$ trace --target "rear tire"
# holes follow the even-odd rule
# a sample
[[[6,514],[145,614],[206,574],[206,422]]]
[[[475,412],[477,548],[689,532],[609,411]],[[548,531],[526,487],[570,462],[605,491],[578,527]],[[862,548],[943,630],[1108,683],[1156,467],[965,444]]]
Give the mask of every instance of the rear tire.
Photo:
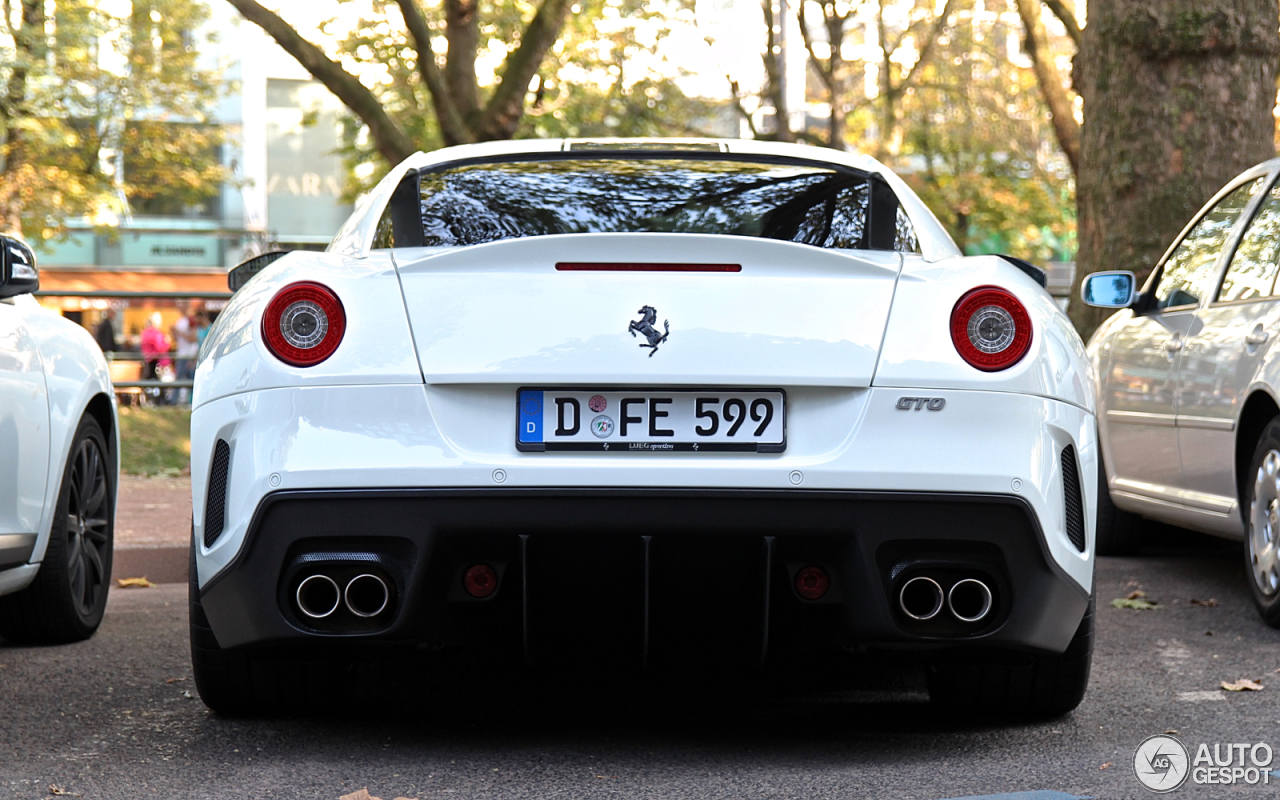
[[[1105,556],[1126,556],[1136,554],[1144,542],[1145,520],[1138,515],[1121,509],[1114,505],[1109,492],[1104,465],[1100,458],[1098,466],[1098,505],[1095,544],[1095,554]]]
[[[335,707],[345,696],[345,686],[340,679],[343,669],[329,663],[308,662],[285,651],[266,652],[241,649],[225,650],[219,645],[200,602],[193,531],[189,561],[189,626],[194,684],[203,702],[213,711],[228,717],[267,716],[285,714],[304,714]]]
[[[1095,603],[1092,595],[1086,612],[1067,649],[1058,656],[1040,656],[1005,653],[994,653],[967,661],[961,660],[929,665],[928,685],[931,701],[954,716],[986,718],[1047,719],[1061,716],[1075,709],[1083,699],[1089,681],[1095,629]]]
[[[1270,422],[1263,431],[1251,461],[1251,471],[1247,473],[1243,509],[1246,524],[1245,539],[1243,549],[1247,582],[1258,613],[1269,626],[1280,627],[1280,527],[1280,416]]]
[[[0,637],[15,643],[61,644],[85,640],[96,632],[104,616],[111,574],[116,490],[105,437],[95,419],[86,414],[80,421],[70,449],[56,503],[49,542],[34,581],[24,590],[0,598]]]

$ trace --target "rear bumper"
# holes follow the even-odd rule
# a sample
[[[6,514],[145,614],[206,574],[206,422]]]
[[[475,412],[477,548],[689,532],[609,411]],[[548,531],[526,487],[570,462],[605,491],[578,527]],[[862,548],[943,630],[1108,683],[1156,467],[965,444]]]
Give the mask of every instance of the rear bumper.
[[[1089,594],[1056,564],[1032,506],[1022,496],[808,490],[610,489],[492,489],[292,490],[268,494],[257,507],[237,557],[204,585],[200,598],[221,647],[301,643],[412,645],[440,652],[467,653],[540,667],[568,663],[657,668],[715,664],[762,668],[821,656],[880,649],[932,652],[977,645],[1055,653],[1064,651],[1085,612]],[[372,620],[309,620],[296,610],[297,583],[315,571],[351,572],[352,567],[383,576],[392,587],[387,610]],[[937,575],[944,584],[969,574],[990,581],[996,609],[979,624],[960,624],[946,615],[924,624],[907,618],[897,607],[902,582],[917,574]],[[473,564],[489,564],[499,576],[497,592],[480,601],[464,592],[462,574]],[[815,564],[829,573],[831,586],[820,600],[804,600],[793,587],[796,571]]]

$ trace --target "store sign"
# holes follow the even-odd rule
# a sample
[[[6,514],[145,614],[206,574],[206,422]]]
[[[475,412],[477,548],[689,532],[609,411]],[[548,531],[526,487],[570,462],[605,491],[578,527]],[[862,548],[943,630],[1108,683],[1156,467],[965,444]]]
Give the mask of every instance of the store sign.
[[[221,264],[219,241],[214,234],[202,235],[133,234],[122,234],[120,242],[122,262],[127,266],[217,266]]]

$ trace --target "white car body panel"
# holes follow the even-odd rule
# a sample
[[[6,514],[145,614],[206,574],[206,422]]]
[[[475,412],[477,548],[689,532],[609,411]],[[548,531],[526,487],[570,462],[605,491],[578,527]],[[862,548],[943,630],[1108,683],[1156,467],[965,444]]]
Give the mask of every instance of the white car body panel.
[[[0,451],[6,455],[0,461],[0,536],[34,534],[39,528],[44,513],[50,448],[49,415],[44,369],[36,341],[27,327],[27,302],[16,300],[0,301],[0,358],[5,360],[0,366]]]
[[[641,381],[654,385],[755,385],[761,381],[791,385],[870,386],[901,259],[898,253],[824,251],[798,244],[724,236],[643,233],[542,236],[455,249],[443,248],[398,250],[394,253],[424,375],[428,383],[490,382],[519,383],[593,381],[604,385]],[[555,263],[594,261],[604,252],[643,252],[648,260],[741,263],[741,273],[694,273],[670,275],[658,283],[652,273],[558,272]],[[663,358],[636,359],[637,340],[617,333],[639,314],[637,298],[653,308],[687,346],[662,352]],[[477,281],[485,288],[476,297]]]

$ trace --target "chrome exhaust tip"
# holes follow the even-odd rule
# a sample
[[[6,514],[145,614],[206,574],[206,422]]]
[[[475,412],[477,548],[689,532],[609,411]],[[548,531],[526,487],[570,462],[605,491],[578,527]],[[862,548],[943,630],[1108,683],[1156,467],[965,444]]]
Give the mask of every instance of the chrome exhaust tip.
[[[931,578],[919,576],[904,582],[899,594],[900,609],[910,618],[921,621],[932,619],[941,611],[944,600],[944,594],[940,585]]]
[[[993,598],[991,590],[985,582],[975,579],[963,579],[954,584],[948,593],[947,602],[953,616],[961,622],[970,623],[977,622],[988,616],[993,607]]]
[[[365,573],[356,576],[349,581],[343,594],[346,607],[355,615],[362,618],[370,618],[378,615],[387,607],[390,597],[388,586],[382,578],[372,574]]]
[[[334,613],[339,607],[341,600],[341,592],[336,582],[327,575],[314,574],[301,581],[295,595],[296,605],[301,612],[312,619],[323,619]]]

